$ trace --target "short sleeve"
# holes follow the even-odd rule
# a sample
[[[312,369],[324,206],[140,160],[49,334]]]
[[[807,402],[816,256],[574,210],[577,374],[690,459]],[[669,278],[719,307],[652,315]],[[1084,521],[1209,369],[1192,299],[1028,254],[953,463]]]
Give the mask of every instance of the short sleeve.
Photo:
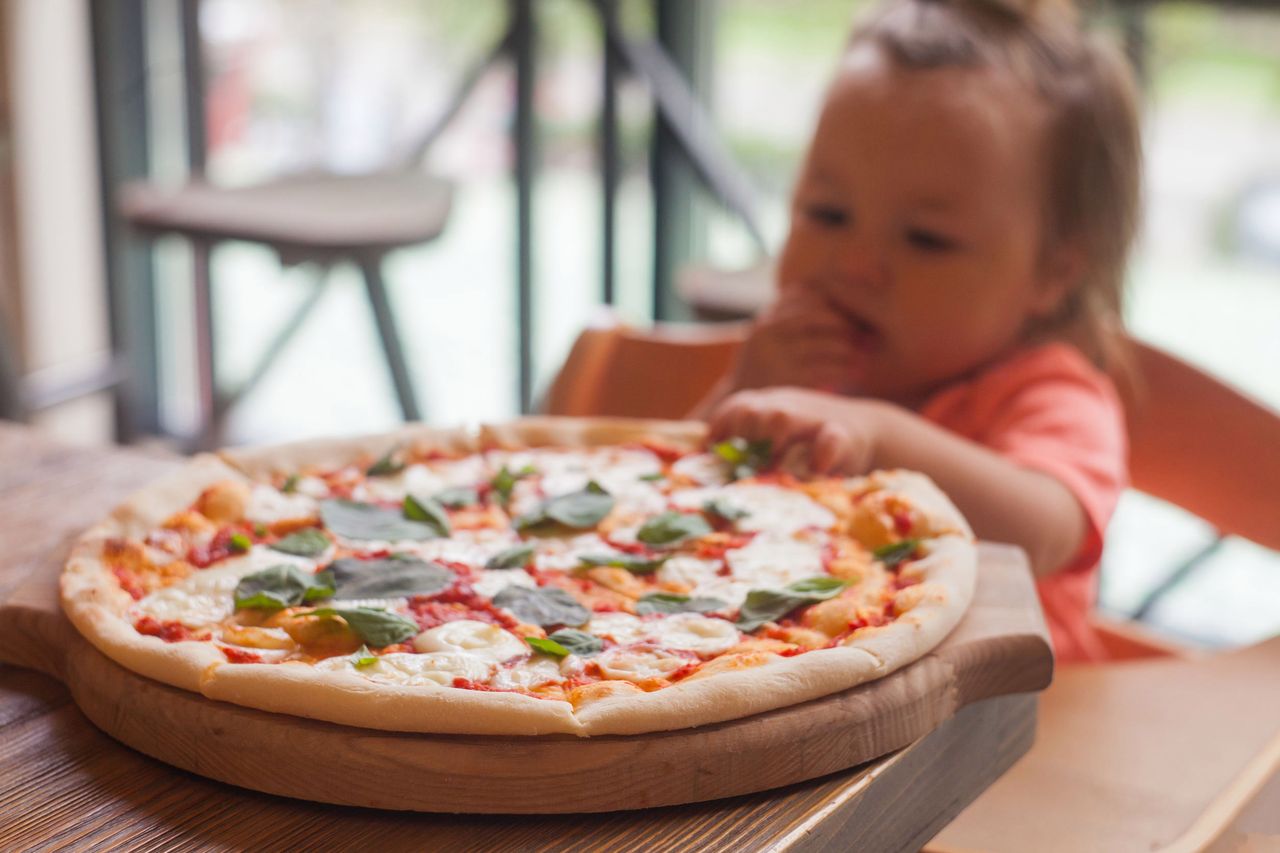
[[[1080,550],[1060,571],[1091,569],[1100,559],[1103,533],[1127,483],[1127,449],[1123,410],[1112,382],[1073,348],[1062,344],[1050,344],[1021,354],[960,387],[950,389],[926,405],[923,416],[997,452],[1021,466],[1052,475],[1074,495],[1085,513],[1088,529]]]

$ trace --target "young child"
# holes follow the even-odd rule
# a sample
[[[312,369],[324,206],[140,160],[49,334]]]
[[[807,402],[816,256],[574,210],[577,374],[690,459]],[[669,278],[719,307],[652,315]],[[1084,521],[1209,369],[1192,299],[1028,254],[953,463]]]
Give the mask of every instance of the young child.
[[[711,407],[708,417],[713,437],[771,438],[779,452],[803,445],[818,474],[899,467],[923,470],[951,496],[981,538],[1018,543],[1029,554],[1059,660],[1095,660],[1104,654],[1088,626],[1103,531],[1126,481],[1124,413],[1107,371],[1121,367],[1119,308],[1125,258],[1137,219],[1140,163],[1139,121],[1133,84],[1123,59],[1083,34],[1068,3],[1027,0],[889,0],[852,38],[832,83],[794,193],[792,227],[779,261],[779,299],[757,322],[729,381],[731,394]]]

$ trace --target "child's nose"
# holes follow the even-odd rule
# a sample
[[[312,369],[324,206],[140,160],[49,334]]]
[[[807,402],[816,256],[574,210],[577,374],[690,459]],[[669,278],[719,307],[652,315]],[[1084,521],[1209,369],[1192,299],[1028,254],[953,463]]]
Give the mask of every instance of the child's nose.
[[[852,234],[840,241],[836,247],[833,266],[844,288],[855,288],[869,290],[881,290],[887,285],[888,277],[882,254],[879,250],[875,241],[863,234]]]

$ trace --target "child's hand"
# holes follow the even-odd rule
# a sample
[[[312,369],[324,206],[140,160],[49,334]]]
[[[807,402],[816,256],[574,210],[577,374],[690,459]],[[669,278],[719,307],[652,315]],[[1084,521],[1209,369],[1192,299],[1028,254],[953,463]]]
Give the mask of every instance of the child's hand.
[[[842,393],[850,392],[850,381],[861,355],[851,341],[851,334],[843,319],[818,295],[796,291],[777,301],[760,315],[740,351],[732,382],[733,390],[782,386],[798,386]]]
[[[776,458],[788,459],[796,452],[809,451],[808,466],[815,475],[862,474],[873,466],[880,420],[874,403],[798,388],[783,387],[744,391],[733,394],[714,408],[708,418],[710,439],[715,440],[738,436],[753,440],[770,439]]]

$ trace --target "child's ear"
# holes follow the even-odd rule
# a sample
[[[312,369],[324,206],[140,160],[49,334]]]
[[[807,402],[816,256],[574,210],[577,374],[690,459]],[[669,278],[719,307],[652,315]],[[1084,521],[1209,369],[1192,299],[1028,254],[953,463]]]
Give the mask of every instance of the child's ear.
[[[1081,284],[1086,268],[1086,255],[1082,247],[1074,242],[1063,242],[1044,253],[1041,261],[1037,283],[1030,307],[1032,315],[1039,319],[1049,318],[1057,313],[1068,296]]]

